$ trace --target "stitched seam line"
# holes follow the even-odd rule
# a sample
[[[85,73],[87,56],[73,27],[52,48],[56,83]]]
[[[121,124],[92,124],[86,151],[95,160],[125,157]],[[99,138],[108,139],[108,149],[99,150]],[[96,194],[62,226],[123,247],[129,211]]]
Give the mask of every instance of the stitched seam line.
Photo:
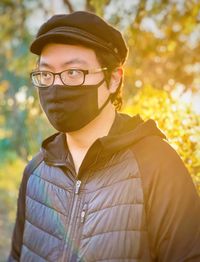
[[[40,257],[46,261],[51,262],[48,260],[46,260],[48,259],[39,254],[27,245],[28,244],[23,243],[24,246],[37,256]]]
[[[59,240],[61,240],[63,239],[56,236],[42,228],[33,224],[34,223],[30,222],[31,221],[27,219],[25,220],[33,226],[33,227],[37,228],[42,231],[55,238]]]
[[[36,202],[48,208],[53,210],[62,215],[66,217],[68,217],[68,216],[62,213],[54,208],[47,205],[38,200],[35,199],[27,195],[26,196],[26,197],[31,199],[31,200]]]
[[[107,234],[117,232],[146,232],[146,230],[139,229],[137,230],[132,229],[130,230],[114,230],[112,231],[99,233],[94,235],[90,235],[89,237],[81,238],[81,240],[85,240],[86,239],[95,237],[103,234]]]
[[[128,205],[132,206],[137,205],[143,205],[143,203],[124,203],[122,204],[118,204],[111,206],[110,206],[100,209],[90,212],[90,214],[88,211],[88,215],[101,211],[109,208],[113,208],[117,206],[123,206],[124,204],[124,206]]]
[[[70,193],[74,191],[70,190],[65,189],[67,188],[62,187],[62,185],[57,185],[47,179],[44,178],[40,176],[33,172],[32,175],[37,177],[37,178],[49,183],[50,184],[51,184],[56,187],[60,189],[62,189],[67,192],[71,192]]]
[[[112,184],[103,186],[99,188],[92,191],[87,192],[86,189],[84,193],[89,194],[90,193],[97,192],[102,189],[110,187],[114,185],[118,185],[116,184],[121,183],[128,180],[135,179],[140,179],[139,175],[138,177],[131,177],[124,179],[118,181]]]
[[[101,39],[100,38],[93,35],[88,32],[85,31],[81,29],[68,26],[62,27],[63,26],[59,27],[56,29],[54,28],[49,31],[61,33],[64,32],[70,32],[78,34],[77,33],[77,32],[83,36],[85,37],[86,36],[93,40],[97,42],[101,42],[103,45],[107,45],[107,42]]]
[[[136,162],[138,167],[138,171],[141,181],[141,185],[143,193],[144,208],[145,216],[145,222],[146,230],[147,234],[148,246],[150,252],[150,256],[153,261],[154,256],[155,257],[156,257],[154,253],[156,252],[154,252],[152,253],[153,248],[152,248],[150,235],[148,221],[148,214],[147,210],[148,208],[147,206],[148,202],[146,198],[146,196],[144,190],[144,183],[142,178],[142,174],[139,161],[137,157],[137,156],[134,151],[134,146],[133,148],[129,148],[129,152],[131,153],[133,158],[134,158]]]

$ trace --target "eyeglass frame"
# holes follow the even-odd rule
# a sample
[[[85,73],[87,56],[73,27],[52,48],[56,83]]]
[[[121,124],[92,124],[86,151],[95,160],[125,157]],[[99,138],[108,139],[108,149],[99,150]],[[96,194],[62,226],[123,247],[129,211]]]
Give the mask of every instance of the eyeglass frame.
[[[71,68],[67,69],[60,72],[55,73],[47,70],[36,70],[31,72],[30,75],[31,80],[34,86],[38,87],[39,88],[48,88],[54,84],[56,74],[57,76],[58,74],[61,81],[63,84],[64,85],[68,87],[74,87],[81,86],[85,83],[85,79],[86,75],[91,74],[102,72],[108,70],[107,66],[102,68],[94,69],[83,70],[85,69]],[[75,85],[66,85],[63,81],[61,77],[61,74],[66,71],[71,71],[69,70],[81,71],[83,74],[83,82],[81,84]],[[51,74],[53,77],[51,85],[43,86],[39,85],[41,86],[35,84],[32,77],[34,73],[41,73],[39,72],[44,72],[51,73]]]

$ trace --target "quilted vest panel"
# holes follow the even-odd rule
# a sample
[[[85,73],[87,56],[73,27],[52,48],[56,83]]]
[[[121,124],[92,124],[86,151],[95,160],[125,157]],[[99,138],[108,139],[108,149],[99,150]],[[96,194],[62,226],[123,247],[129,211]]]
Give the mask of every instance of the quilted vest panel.
[[[142,184],[138,166],[131,150],[126,150],[116,154],[106,162],[97,164],[95,168],[88,170],[82,175],[80,189],[75,191],[76,181],[70,177],[69,170],[64,171],[60,168],[46,165],[43,161],[30,177],[27,185],[26,208],[26,218],[21,259],[20,261],[40,262],[49,261],[53,262],[76,261],[111,261],[115,262],[120,261],[142,261],[146,262],[151,261],[148,242]]]

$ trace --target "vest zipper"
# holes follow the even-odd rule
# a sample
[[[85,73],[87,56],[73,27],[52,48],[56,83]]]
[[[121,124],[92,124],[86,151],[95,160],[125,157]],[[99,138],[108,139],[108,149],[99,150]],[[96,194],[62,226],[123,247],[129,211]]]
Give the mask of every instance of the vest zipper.
[[[86,212],[87,206],[87,204],[84,204],[81,214],[81,223],[84,223],[85,219]]]
[[[78,179],[76,182],[75,190],[75,194],[78,194],[80,189],[81,183],[80,179],[79,181]]]
[[[68,257],[66,261],[65,256],[68,252],[69,257],[71,256],[73,245],[73,239],[71,238],[73,234],[72,235],[73,226],[73,222],[76,209],[77,204],[78,196],[80,190],[81,182],[80,180],[77,180],[75,184],[74,194],[72,207],[71,212],[68,228],[69,229],[67,233],[65,239],[65,243],[66,241],[66,237],[68,241],[69,242],[67,250],[69,251],[67,252],[66,253],[63,249],[63,256],[62,260],[63,262],[68,261]]]

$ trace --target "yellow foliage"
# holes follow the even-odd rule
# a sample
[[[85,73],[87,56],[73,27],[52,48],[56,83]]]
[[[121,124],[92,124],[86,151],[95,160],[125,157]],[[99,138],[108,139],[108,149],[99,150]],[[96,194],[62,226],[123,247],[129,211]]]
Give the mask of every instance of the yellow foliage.
[[[3,93],[8,90],[8,89],[10,85],[10,83],[6,80],[4,80],[0,82],[0,92]]]
[[[195,185],[200,194],[200,191],[200,123],[200,117],[193,112],[192,111],[191,106],[184,104],[179,101],[172,98],[170,94],[162,90],[156,89],[149,85],[147,85],[140,90],[134,98],[130,98],[127,103],[123,111],[130,114],[140,114],[144,120],[151,118],[157,122],[159,127],[163,130],[167,137],[170,143],[178,153],[183,160],[191,175],[193,179]]]

